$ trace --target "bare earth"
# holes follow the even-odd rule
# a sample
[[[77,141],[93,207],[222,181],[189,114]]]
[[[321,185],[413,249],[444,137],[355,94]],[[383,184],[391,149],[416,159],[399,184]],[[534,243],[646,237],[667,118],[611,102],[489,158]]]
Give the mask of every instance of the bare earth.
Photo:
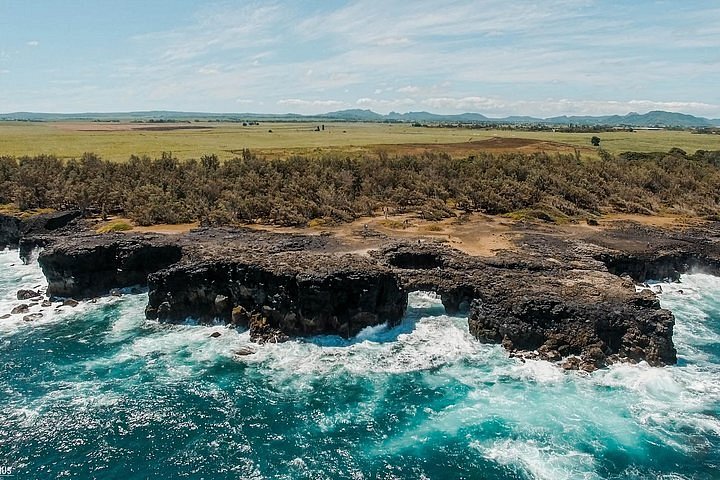
[[[635,223],[645,226],[674,229],[700,225],[701,221],[677,216],[649,216],[616,214],[603,216],[595,227],[582,222],[560,225],[537,222],[518,221],[499,216],[491,216],[476,214],[434,222],[421,219],[414,214],[404,214],[361,218],[351,223],[338,225],[324,225],[302,228],[252,224],[241,225],[253,229],[279,233],[292,233],[310,235],[330,234],[343,245],[342,252],[364,253],[380,245],[388,238],[446,242],[453,247],[472,256],[491,257],[502,251],[515,251],[520,248],[516,242],[529,232],[542,233],[550,237],[571,238],[584,238],[622,224]],[[130,232],[139,233],[182,234],[199,227],[198,223],[174,225],[163,224],[146,227],[135,227]]]

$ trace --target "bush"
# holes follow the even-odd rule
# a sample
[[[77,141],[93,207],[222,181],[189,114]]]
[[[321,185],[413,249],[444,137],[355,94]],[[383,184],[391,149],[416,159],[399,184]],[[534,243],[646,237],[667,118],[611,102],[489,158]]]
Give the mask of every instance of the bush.
[[[101,226],[96,229],[97,233],[101,233],[101,234],[113,232],[119,232],[132,230],[133,226],[127,222],[118,220],[119,221],[114,221]]]
[[[651,214],[663,211],[699,216],[720,215],[720,152],[699,151],[691,155],[674,148],[668,153],[643,153],[627,152],[616,157],[604,151],[600,160],[580,160],[574,155],[523,154],[513,153],[498,155],[479,153],[467,158],[453,158],[445,154],[429,153],[392,157],[383,151],[373,156],[348,157],[340,154],[263,159],[246,150],[238,157],[222,163],[212,154],[197,160],[180,161],[167,152],[156,159],[132,156],[126,164],[107,162],[90,153],[77,160],[63,162],[52,156],[14,158],[0,156],[0,204],[11,204],[19,213],[45,208],[76,208],[91,213],[124,215],[139,225],[200,221],[204,225],[262,222],[301,227],[317,219],[333,223],[346,222],[383,210],[394,213],[416,213],[429,220],[442,220],[463,213],[505,214],[519,211],[523,217],[564,221],[567,217],[584,218],[608,211]]]

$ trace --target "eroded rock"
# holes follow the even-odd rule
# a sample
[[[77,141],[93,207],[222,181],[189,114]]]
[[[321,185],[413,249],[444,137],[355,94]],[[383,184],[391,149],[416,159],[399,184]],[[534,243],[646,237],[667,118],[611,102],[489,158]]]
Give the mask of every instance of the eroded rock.
[[[27,315],[23,316],[23,321],[28,322],[30,322],[38,320],[42,318],[44,314],[40,313],[35,313]]]
[[[25,304],[22,304],[15,307],[11,310],[11,314],[21,314],[28,313],[29,311],[29,305]]]
[[[41,296],[40,292],[28,289],[22,289],[18,291],[16,295],[18,300],[27,300]]]
[[[48,247],[40,254],[38,261],[48,281],[47,295],[85,299],[108,293],[111,290],[133,285],[146,285],[148,274],[178,261],[182,253],[181,247],[169,240],[158,237],[134,237],[122,234],[114,235],[85,235],[61,240]]]
[[[368,259],[357,256],[316,256],[278,255],[273,258],[204,262],[173,266],[149,276],[149,303],[146,316],[179,323],[189,316],[207,324],[217,318],[239,325],[249,327],[253,338],[278,341],[289,335],[311,335],[327,333],[351,336],[368,326],[385,322],[396,324],[404,313],[407,303],[407,293],[401,289],[395,275],[388,269]]]

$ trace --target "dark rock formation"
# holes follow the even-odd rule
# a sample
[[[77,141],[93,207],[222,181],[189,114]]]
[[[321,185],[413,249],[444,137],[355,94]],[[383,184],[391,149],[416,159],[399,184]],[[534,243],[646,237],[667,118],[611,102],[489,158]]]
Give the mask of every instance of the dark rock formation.
[[[22,243],[23,239],[50,234],[56,234],[76,226],[76,220],[81,217],[81,211],[62,211],[57,212],[35,215],[26,218],[22,218],[12,215],[0,214],[0,249],[7,247],[16,247]],[[21,258],[26,258],[27,254],[34,246],[33,241],[27,241],[23,252],[21,252]],[[42,244],[44,242],[40,239],[38,243]]]
[[[65,239],[49,246],[40,254],[38,261],[48,281],[47,295],[83,299],[107,293],[113,288],[147,284],[147,275],[180,260],[182,253],[182,248],[174,242],[163,238],[150,236],[136,237],[120,234],[108,235],[83,235]]]
[[[70,211],[61,211],[31,216],[23,221],[21,231],[23,236],[30,236],[55,233],[59,231],[67,228],[72,225],[75,220],[82,217],[82,212],[78,210],[72,210]]]
[[[15,307],[11,310],[11,314],[16,315],[14,314],[19,314],[28,313],[29,311],[29,305],[25,304],[22,304]]]
[[[149,286],[148,318],[177,323],[190,317],[202,322],[221,321],[250,328],[251,338],[258,342],[281,342],[298,335],[335,334],[352,337],[365,327],[385,322],[392,325],[402,317],[410,290],[430,290],[439,294],[448,314],[469,311],[469,331],[481,341],[500,343],[512,353],[563,362],[566,367],[590,370],[618,361],[646,361],[655,366],[677,361],[672,339],[674,320],[669,311],[662,310],[652,292],[636,293],[634,283],[653,278],[677,278],[679,274],[700,268],[720,274],[720,226],[671,232],[632,226],[571,238],[550,230],[527,228],[518,239],[518,249],[489,258],[473,257],[439,243],[410,241],[399,243],[373,237],[370,256],[363,256],[334,237],[322,235],[288,235],[237,229],[200,229],[178,236],[111,234],[106,235],[40,236],[47,246],[38,259],[49,282],[48,295],[87,298],[136,284]]]
[[[472,302],[469,320],[470,333],[483,342],[501,343],[510,351],[536,352],[537,357],[547,360],[557,360],[572,355],[580,357],[580,367],[586,370],[594,370],[615,361],[636,361],[645,360],[653,366],[676,363],[676,353],[672,341],[674,318],[669,311],[661,309],[658,299],[651,292],[635,293],[631,290],[619,289],[612,295],[602,294],[588,295],[591,290],[577,285],[562,287],[544,282],[527,286],[521,290],[513,289],[495,289]]]
[[[33,298],[35,298],[41,296],[41,293],[33,290],[26,289],[22,289],[18,291],[16,296],[18,300],[27,300]]]
[[[21,236],[21,231],[22,223],[20,219],[16,217],[2,214],[0,214],[0,250],[2,250],[9,246],[17,246]]]
[[[603,248],[594,254],[595,258],[603,262],[609,271],[617,275],[628,275],[638,282],[645,282],[649,280],[664,280],[677,281],[681,274],[694,271],[702,271],[720,276],[720,250],[717,227],[688,229],[681,231],[667,231],[634,225],[629,225],[620,229],[599,234],[589,239],[590,242]]]
[[[407,302],[407,293],[401,289],[395,276],[390,270],[362,257],[349,255],[339,256],[314,256],[279,255],[270,257],[240,260],[203,262],[176,265],[149,275],[149,304],[146,311],[148,318],[177,322],[189,317],[208,322],[216,318],[250,327],[252,337],[264,341],[285,339],[287,335],[337,334],[351,337],[365,327],[385,322],[396,323],[403,316]]]
[[[23,317],[23,321],[28,322],[30,322],[41,319],[44,315],[41,313],[34,313],[32,314],[26,315]]]

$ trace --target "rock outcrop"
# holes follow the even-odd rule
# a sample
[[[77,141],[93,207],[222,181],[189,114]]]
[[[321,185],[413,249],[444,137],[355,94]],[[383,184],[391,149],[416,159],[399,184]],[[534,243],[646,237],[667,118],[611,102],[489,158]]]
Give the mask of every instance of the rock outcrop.
[[[91,235],[87,234],[63,239],[47,246],[38,259],[41,268],[48,281],[47,295],[83,299],[105,294],[114,288],[136,285],[146,285],[148,274],[179,261],[182,255],[182,248],[173,241],[157,236],[130,236],[121,234]]]
[[[395,266],[404,288],[412,290],[432,290],[439,294],[448,313],[469,311],[469,331],[481,341],[501,344],[514,354],[554,361],[569,357],[578,358],[565,363],[568,368],[596,369],[618,361],[634,361],[647,360],[652,366],[676,363],[676,355],[672,340],[674,318],[669,311],[661,309],[657,298],[650,292],[636,293],[634,283],[609,272],[589,253],[597,251],[595,247],[586,245],[584,249],[569,242],[536,238],[530,254],[501,256],[490,259],[471,257],[440,244],[395,244],[380,250],[376,254],[384,263]]]
[[[391,271],[365,258],[351,255],[335,256],[310,255],[306,256],[282,254],[263,258],[180,264],[149,275],[149,304],[145,312],[148,318],[174,322],[182,321],[189,317],[208,322],[216,318],[250,327],[252,337],[263,341],[293,335],[339,334],[347,337],[355,335],[365,327],[387,322],[392,325],[400,320],[407,306],[407,293],[401,289],[396,277]]]
[[[502,343],[506,349],[546,360],[557,361],[570,356],[578,356],[578,364],[565,362],[572,368],[579,367],[590,371],[618,361],[645,361],[656,366],[676,363],[676,353],[672,340],[674,318],[670,311],[662,309],[656,296],[647,290],[637,294],[632,283],[621,285],[611,275],[599,272],[593,275],[594,285],[584,285],[571,277],[550,280],[544,279],[525,285],[523,289],[512,288],[508,285],[492,288],[480,293],[479,297],[472,303],[468,320],[470,332],[478,339],[485,342]]]
[[[73,227],[76,222],[81,216],[81,212],[76,210],[71,211],[63,211],[34,215],[24,218],[12,215],[0,214],[0,249],[7,247],[16,247],[21,244],[23,239],[50,234],[56,234]],[[26,243],[26,250],[33,248],[32,242]]]
[[[14,216],[0,214],[0,251],[10,246],[17,246],[21,236],[22,223],[20,219]]]
[[[280,342],[297,335],[336,334],[351,337],[367,326],[398,322],[406,309],[408,291],[429,290],[439,294],[448,313],[468,312],[469,331],[480,341],[500,343],[513,354],[560,362],[568,368],[591,370],[619,361],[646,361],[653,365],[673,364],[677,359],[672,340],[674,319],[651,292],[635,293],[635,283],[654,278],[678,279],[679,274],[698,269],[720,274],[720,225],[674,232],[635,226],[586,233],[581,237],[565,237],[552,231],[527,229],[517,238],[518,250],[487,258],[471,256],[439,243],[410,240],[399,242],[372,236],[369,256],[330,236],[278,234],[240,229],[201,229],[179,236],[112,234],[39,235],[30,238],[47,246],[38,259],[49,282],[47,295],[84,299],[133,285],[149,286],[148,318],[180,323],[190,317],[201,322],[220,321],[249,328],[252,339],[261,342]]]

